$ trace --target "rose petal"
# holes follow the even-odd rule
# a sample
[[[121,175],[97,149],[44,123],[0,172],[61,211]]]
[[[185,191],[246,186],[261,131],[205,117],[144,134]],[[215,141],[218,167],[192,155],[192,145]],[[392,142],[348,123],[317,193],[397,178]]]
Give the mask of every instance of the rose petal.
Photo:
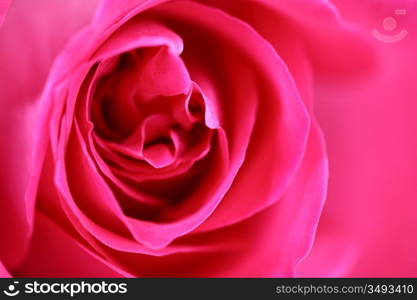
[[[326,194],[327,170],[327,161],[325,157],[323,139],[316,125],[313,124],[302,165],[294,180],[295,183],[280,200],[267,209],[239,223],[213,231],[189,235],[179,238],[166,248],[176,246],[191,246],[196,247],[194,251],[183,253],[174,253],[170,255],[159,257],[108,250],[108,252],[123,270],[140,277],[290,277],[295,276],[295,267],[310,249]],[[208,244],[210,248],[198,248]],[[294,210],[294,205],[299,208]]]
[[[0,29],[3,23],[9,7],[11,2],[11,0],[0,0]]]
[[[15,272],[16,277],[112,277],[121,277],[126,274],[117,272],[107,266],[103,258],[88,251],[82,244],[62,230],[59,225],[54,223],[47,217],[40,213],[37,213],[37,218],[29,255],[22,264]]]
[[[1,84],[0,95],[2,111],[0,117],[1,139],[8,142],[2,146],[1,161],[3,168],[0,184],[3,197],[0,203],[0,238],[2,242],[0,253],[4,264],[9,268],[15,267],[24,254],[32,229],[34,202],[34,197],[25,198],[25,191],[30,177],[31,163],[31,157],[33,148],[33,125],[37,117],[34,105],[47,75],[50,66],[54,58],[73,33],[86,24],[88,19],[93,12],[96,1],[89,1],[87,5],[79,1],[74,1],[62,3],[52,0],[28,1],[12,1],[7,17],[4,21],[5,5],[8,1],[1,1],[0,23],[4,22],[0,32],[0,80]]]
[[[343,13],[362,26],[363,30],[369,34],[369,41],[374,43],[378,60],[378,68],[360,81],[356,80],[341,84],[328,79],[318,82],[318,100],[316,104],[317,115],[327,141],[330,164],[329,194],[312,252],[300,266],[298,276],[341,277],[415,277],[417,273],[417,241],[415,237],[417,231],[416,172],[416,124],[415,119],[417,91],[415,81],[415,71],[417,67],[415,57],[417,41],[416,2],[410,1],[337,1]],[[384,32],[382,21],[390,15],[398,20],[398,30],[406,29],[408,33],[406,38],[396,43],[385,43],[374,38],[371,32],[377,28],[380,32]],[[400,8],[406,9],[407,15],[396,16],[394,10]],[[355,57],[349,57],[348,61],[355,60]]]
[[[2,262],[0,260],[0,278],[7,278],[11,277],[11,276],[4,266]]]
[[[281,55],[285,56],[285,52],[291,55],[292,48],[286,44],[295,41],[302,41],[304,47],[309,55],[309,59],[315,62],[313,66],[316,71],[327,76],[338,76],[339,79],[348,76],[363,73],[362,66],[367,66],[375,62],[375,58],[370,50],[371,46],[365,34],[353,25],[345,21],[331,1],[321,0],[287,0],[283,1],[267,0],[252,0],[241,6],[239,0],[224,1],[220,0],[201,0],[207,4],[217,7],[249,23],[260,34],[274,46]],[[345,59],[347,57],[355,57],[354,61]]]
[[[105,27],[115,23],[117,21],[123,21],[130,18],[135,15],[136,15],[142,11],[159,4],[170,0],[127,0],[117,3],[111,0],[103,0],[100,4],[97,9],[96,14],[94,19],[96,26]]]
[[[176,21],[167,23],[180,32],[186,46],[188,39],[191,34],[186,32],[184,27],[180,27],[181,21],[191,28],[204,28],[206,34],[205,39],[210,41],[210,32],[214,32],[214,36],[222,42],[228,42],[219,55],[222,59],[223,67],[222,74],[225,78],[232,69],[234,74],[238,73],[241,77],[234,76],[232,83],[242,91],[241,97],[236,99],[235,106],[224,101],[222,109],[226,111],[225,116],[235,118],[245,115],[235,107],[244,109],[252,106],[259,100],[257,111],[250,112],[259,114],[254,133],[250,127],[252,122],[233,120],[233,122],[220,121],[231,127],[225,127],[231,146],[231,157],[237,164],[241,164],[242,155],[244,150],[246,159],[236,178],[236,187],[232,186],[211,218],[202,225],[202,230],[206,230],[216,228],[239,221],[253,214],[278,200],[289,184],[301,158],[304,149],[309,123],[308,116],[287,68],[273,50],[270,45],[245,24],[238,20],[216,9],[194,3],[181,1],[174,4],[167,3],[156,7],[152,13],[170,20],[169,15]],[[250,81],[239,84],[239,80],[245,80],[247,65],[232,64],[240,56],[235,52],[228,53],[229,48],[235,50],[229,43],[245,54],[246,61],[250,61],[254,73],[267,77],[257,82],[256,88]],[[249,137],[252,142],[248,154],[245,146]],[[276,133],[274,139],[265,138],[271,131]],[[269,174],[262,177],[253,178],[253,174]],[[185,46],[184,59],[187,65],[188,59]],[[267,161],[264,157],[274,157],[274,161]],[[257,51],[252,51],[255,44]],[[227,101],[235,100],[229,97]]]

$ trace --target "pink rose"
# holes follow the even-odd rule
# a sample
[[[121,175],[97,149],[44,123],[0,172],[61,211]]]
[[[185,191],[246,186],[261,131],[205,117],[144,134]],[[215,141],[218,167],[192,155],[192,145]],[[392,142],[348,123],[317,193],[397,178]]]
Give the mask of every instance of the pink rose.
[[[410,200],[412,193],[380,195],[380,183],[387,182],[394,171],[382,176],[382,168],[409,149],[412,138],[406,135],[384,153],[368,151],[389,137],[402,132],[402,125],[386,124],[380,115],[388,115],[391,99],[379,91],[381,82],[388,91],[399,93],[401,101],[411,105],[412,81],[404,79],[387,84],[388,75],[377,71],[391,68],[388,52],[396,57],[403,56],[411,46],[407,42],[392,49],[374,38],[368,30],[370,17],[361,17],[354,5],[315,0],[274,1],[270,0],[183,0],[67,1],[41,0],[36,2],[16,1],[10,6],[0,33],[0,99],[4,108],[0,120],[4,142],[0,158],[4,171],[0,181],[3,197],[0,203],[0,276],[128,277],[159,276],[169,277],[324,276],[415,275],[416,265],[411,255],[417,244],[404,242],[398,248],[406,254],[396,260],[394,269],[379,267],[377,258],[358,268],[358,263],[374,255],[377,245],[388,245],[398,232],[387,232],[388,225],[401,225],[396,216],[417,206]],[[389,165],[391,170],[402,170],[405,175],[388,192],[401,191],[408,186],[408,157]],[[323,127],[330,160],[329,196],[314,247],[310,253],[326,196],[328,171],[326,149],[319,125]],[[375,104],[375,90],[379,92],[379,113],[369,115],[370,107],[357,107],[364,103]],[[410,222],[407,233],[416,233],[414,212],[404,217]],[[9,1],[0,1],[0,26],[9,5]],[[391,195],[401,196],[404,206],[392,208]],[[390,127],[379,136],[373,134],[377,124]],[[360,206],[352,196],[355,192],[367,195]],[[393,259],[393,253],[388,249],[379,259]],[[399,110],[398,118],[403,118],[410,110]],[[382,216],[393,214],[387,223]],[[399,72],[410,65],[397,66]],[[318,123],[313,111],[313,103],[318,115]]]

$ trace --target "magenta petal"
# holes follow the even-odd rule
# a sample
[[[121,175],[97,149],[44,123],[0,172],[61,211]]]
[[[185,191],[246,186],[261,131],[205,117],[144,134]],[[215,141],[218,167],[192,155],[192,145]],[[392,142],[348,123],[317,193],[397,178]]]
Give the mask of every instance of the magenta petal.
[[[217,143],[213,150],[216,159],[214,160],[210,170],[201,186],[183,201],[191,207],[182,207],[185,211],[193,207],[198,207],[185,217],[170,223],[158,223],[130,218],[128,218],[129,223],[132,227],[135,237],[143,244],[152,249],[161,249],[170,244],[173,240],[190,232],[206,220],[208,216],[212,213],[220,202],[225,192],[230,185],[237,171],[238,164],[229,170],[227,168],[229,163],[228,159],[227,138],[223,131],[219,130],[217,136]]]
[[[160,48],[153,56],[144,58],[145,61],[139,70],[140,74],[137,84],[136,89],[143,101],[159,96],[173,96],[187,93],[190,89],[191,85],[187,69],[181,59],[176,55],[172,53],[166,48]]]
[[[9,6],[10,6],[11,0],[0,0],[0,29],[3,23]]]
[[[155,257],[117,252],[112,255],[120,262],[125,270],[138,276],[159,277],[294,277],[297,264],[308,254],[314,239],[315,232],[326,194],[327,170],[327,161],[325,156],[323,139],[316,125],[313,124],[309,137],[303,162],[294,179],[294,185],[288,189],[281,199],[267,209],[260,212],[241,222],[214,231],[187,235],[179,238],[167,247],[180,246],[185,247],[194,246],[194,250],[186,253],[175,253],[160,257]],[[211,246],[207,248],[199,248],[207,245]]]
[[[54,223],[47,217],[38,213],[33,238],[31,245],[31,250],[28,256],[20,267],[15,271],[15,275],[19,277],[124,277],[124,274],[119,273],[108,267],[106,262],[99,256],[90,251],[78,241],[62,230],[59,225]]]
[[[239,166],[239,171],[230,188],[215,211],[199,230],[208,230],[232,224],[253,215],[278,200],[288,187],[302,159],[310,123],[309,116],[292,78],[285,64],[267,41],[260,36],[245,23],[219,10],[197,3],[185,2],[167,3],[157,7],[156,12],[162,15],[181,20],[194,28],[209,28],[219,40],[224,43],[225,50],[219,56],[227,56],[222,62],[226,65],[231,65],[230,70],[239,70],[240,78],[234,73],[232,84],[240,83],[239,90],[244,91],[234,104],[237,108],[230,104],[230,99],[224,99],[222,110],[227,113],[220,122],[225,129],[230,145],[231,163]],[[239,65],[235,66],[232,62],[237,59],[238,54],[234,52],[234,57],[225,55],[235,47],[239,50],[246,70]],[[256,74],[260,77],[259,81],[246,80],[248,61]],[[244,108],[248,118],[238,123],[238,110],[241,115]],[[256,178],[252,174],[264,174]],[[252,82],[259,84],[253,88]],[[246,104],[243,99],[248,100],[250,105]],[[255,44],[257,52],[252,51]],[[246,147],[249,138],[251,143]],[[275,132],[272,137],[269,132]],[[226,70],[221,71],[228,75]],[[184,41],[188,42],[185,35]]]
[[[0,148],[0,162],[4,171],[0,175],[0,183],[2,198],[0,201],[0,237],[1,241],[0,254],[4,264],[9,268],[15,267],[21,258],[25,255],[32,230],[34,201],[25,201],[25,190],[30,177],[30,170],[28,162],[30,159],[30,150],[33,144],[31,127],[36,119],[36,110],[32,107],[15,107],[9,106],[4,102],[4,98],[0,97],[2,105],[10,107],[7,111],[3,109],[0,113],[0,127],[2,130],[2,138],[8,141]],[[3,89],[1,89],[0,94],[2,94]]]
[[[23,276],[33,274],[62,276],[108,274],[112,276],[167,275],[174,276],[294,276],[297,264],[310,250],[326,192],[327,164],[322,137],[312,115],[309,65],[302,53],[288,54],[290,58],[303,57],[302,62],[287,64],[276,52],[277,40],[271,40],[270,31],[257,30],[265,25],[262,20],[256,20],[256,25],[232,12],[212,7],[216,1],[153,1],[129,0],[118,2],[103,0],[92,24],[77,35],[56,60],[44,89],[41,103],[41,134],[35,135],[34,170],[27,200],[50,193],[48,199],[39,202],[31,252],[16,274]],[[249,1],[268,10],[283,12],[293,23],[311,24],[311,19],[303,23],[293,4],[283,5],[270,1]],[[310,40],[303,36],[319,66],[325,66],[326,59]],[[116,106],[96,105],[98,92],[104,85],[103,104],[117,99]],[[329,5],[314,0],[323,19],[328,17]],[[39,180],[49,185],[36,191],[37,179],[46,172],[54,172]],[[71,254],[71,259],[58,271],[52,267]],[[120,85],[108,80],[113,70],[121,71],[112,78]],[[314,6],[307,5],[300,9],[305,13]],[[111,134],[107,134],[115,125],[122,124]],[[43,263],[47,256],[54,256],[54,260]],[[100,107],[90,115],[90,107]],[[137,62],[139,72],[131,68]],[[291,75],[299,66],[306,67]],[[338,38],[334,31],[329,38]]]
[[[160,144],[155,144],[157,145],[152,145],[148,147],[144,150],[143,154],[145,158],[150,164],[156,168],[161,168],[165,167],[169,165],[174,161],[174,157],[173,153],[169,148],[168,146]]]
[[[417,63],[415,58],[417,51],[417,13],[415,1],[336,1],[343,15],[357,24],[361,24],[363,31],[369,34],[369,42],[374,43],[378,67],[362,79],[354,78],[347,82],[337,83],[329,79],[318,82],[318,92],[315,106],[317,115],[327,142],[330,165],[330,175],[328,196],[318,230],[314,246],[310,254],[299,266],[298,276],[341,277],[417,277],[417,271],[417,200],[416,169],[417,125],[416,121],[417,101],[416,75]],[[385,43],[374,38],[370,32],[376,28],[384,33],[382,21],[389,16],[393,16],[398,20],[398,30],[406,29],[410,32],[405,39],[396,43]],[[406,9],[407,15],[395,16],[393,11],[399,8]],[[354,61],[356,57],[350,57],[348,61]]]
[[[128,0],[120,1],[116,2],[112,0],[102,0],[96,12],[95,16],[94,21],[97,26],[101,26],[106,27],[110,25],[124,17],[124,19],[128,19],[144,10],[157,5],[164,2],[168,1],[170,0]]]
[[[285,0],[281,1],[271,0],[254,0],[244,5],[240,5],[240,0],[201,0],[202,2],[219,8],[243,20],[249,24],[260,34],[273,45],[282,56],[286,56],[285,52],[291,55],[292,48],[286,44],[295,41],[302,42],[303,47],[309,54],[310,61],[314,61],[314,67],[317,74],[342,78],[363,73],[362,68],[366,68],[375,63],[375,57],[372,50],[372,45],[368,38],[370,33],[361,31],[359,28],[343,19],[332,1],[316,0]],[[368,11],[359,7],[355,7],[359,11]],[[345,59],[353,56],[354,60]]]
[[[31,177],[31,158],[33,150],[33,127],[37,119],[36,103],[48,72],[54,58],[72,34],[85,24],[94,9],[95,1],[91,1],[79,11],[81,1],[75,1],[60,3],[53,0],[42,0],[34,2],[20,1],[13,1],[9,8],[6,19],[4,19],[6,4],[11,2],[2,0],[0,4],[0,23],[3,23],[0,32],[0,55],[1,59],[0,76],[0,99],[2,110],[0,117],[1,139],[9,141],[2,147],[1,160],[3,171],[0,181],[1,193],[4,197],[0,203],[0,238],[2,242],[0,254],[6,267],[14,267],[25,253],[27,243],[32,231],[33,215],[35,199],[32,195],[25,197],[28,182]],[[41,157],[38,165],[42,164]],[[60,31],[55,30],[59,27]]]
[[[8,272],[1,261],[0,262],[0,278],[7,278],[11,277],[10,273]]]

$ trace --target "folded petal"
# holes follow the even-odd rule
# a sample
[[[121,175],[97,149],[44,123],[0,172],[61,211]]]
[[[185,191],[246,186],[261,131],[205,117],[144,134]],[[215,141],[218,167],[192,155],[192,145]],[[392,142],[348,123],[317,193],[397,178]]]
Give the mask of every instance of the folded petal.
[[[135,276],[143,277],[295,277],[295,269],[300,260],[306,256],[310,249],[314,239],[316,228],[324,202],[326,193],[327,171],[327,161],[325,157],[323,138],[315,123],[310,133],[303,162],[294,180],[294,185],[288,189],[281,199],[268,208],[239,223],[212,231],[193,234],[182,237],[173,242],[169,247],[184,247],[190,251],[173,253],[162,256],[148,255],[141,253],[130,253],[106,249],[102,249],[104,255],[108,255],[119,268]]]
[[[81,243],[61,229],[60,225],[55,224],[52,220],[41,213],[37,213],[34,232],[31,243],[31,250],[28,256],[20,266],[14,271],[14,275],[18,277],[120,277],[124,275],[108,267],[102,257],[97,256],[90,251]]]
[[[0,5],[0,21],[3,25],[0,30],[0,105],[2,109],[0,113],[0,138],[4,142],[0,152],[0,162],[2,166],[2,172],[0,178],[0,191],[2,195],[0,202],[0,256],[7,268],[13,270],[25,254],[32,230],[34,203],[34,198],[25,198],[25,191],[31,175],[33,142],[33,127],[37,119],[36,105],[38,97],[50,67],[54,58],[71,36],[78,30],[87,23],[94,9],[95,1],[62,1],[47,0],[33,1],[13,1],[9,7],[7,18],[4,18],[5,11],[10,1],[1,0]]]

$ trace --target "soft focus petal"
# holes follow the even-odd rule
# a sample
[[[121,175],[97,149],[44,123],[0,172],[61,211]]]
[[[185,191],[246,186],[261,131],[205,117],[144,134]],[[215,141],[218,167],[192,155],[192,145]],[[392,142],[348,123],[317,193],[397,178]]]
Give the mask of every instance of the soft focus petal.
[[[328,145],[330,169],[329,194],[312,252],[300,266],[298,276],[375,277],[417,277],[417,201],[416,171],[417,159],[417,125],[416,121],[417,101],[416,72],[417,66],[415,56],[417,49],[417,3],[412,1],[335,1],[347,18],[361,25],[378,51],[379,66],[370,76],[359,81],[346,83],[335,82],[329,78],[321,81],[317,93],[316,111]],[[385,43],[374,38],[370,32],[375,29],[389,36],[397,34],[404,29],[408,31],[407,37],[396,43]],[[385,31],[382,22],[386,17],[394,17],[399,24],[394,32]],[[407,15],[395,15],[395,9],[406,9]]]
[[[324,0],[286,0],[282,1],[270,0],[247,0],[243,6],[240,0],[202,0],[200,1],[217,7],[243,20],[249,24],[276,48],[279,54],[284,57],[292,57],[292,44],[301,42],[315,70],[326,75],[336,76],[340,79],[348,76],[352,76],[363,71],[363,66],[373,64],[373,55],[363,33],[349,23],[345,22],[331,2]],[[346,60],[345,57],[354,57],[354,60]]]
[[[0,260],[0,278],[4,278],[11,277],[11,276],[4,266],[2,262]]]
[[[11,2],[11,0],[0,0],[0,27],[1,27],[3,23],[9,6]]]
[[[0,104],[2,108],[0,118],[1,140],[6,141],[1,148],[0,161],[3,170],[0,179],[0,188],[2,196],[0,203],[0,238],[2,242],[0,249],[0,255],[5,265],[11,268],[16,265],[24,253],[31,230],[32,214],[34,202],[24,202],[24,194],[29,177],[29,165],[32,146],[32,127],[35,120],[35,103],[53,59],[72,34],[85,24],[94,9],[95,1],[59,1],[51,0],[29,1],[17,1],[12,2],[5,20],[0,32]],[[0,1],[0,22],[3,22],[3,14],[9,1]]]
[[[96,12],[94,20],[98,27],[105,27],[110,25],[116,21],[125,18],[129,18],[141,11],[145,10],[149,8],[171,0],[128,0],[120,1],[106,0],[102,0],[99,5]]]
[[[0,175],[0,189],[1,193],[0,206],[0,238],[1,242],[0,251],[0,256],[4,263],[8,268],[12,268],[24,254],[27,243],[30,237],[32,218],[28,217],[26,209],[28,204],[24,202],[24,194],[29,174],[28,161],[29,161],[28,150],[31,149],[31,125],[36,121],[33,107],[23,106],[19,108],[2,109],[0,113],[0,126],[1,138],[5,141],[0,149],[0,163],[2,167],[2,171]]]
[[[97,256],[88,251],[79,241],[69,235],[47,217],[39,213],[36,218],[34,233],[31,244],[31,250],[28,256],[21,265],[13,274],[18,277],[121,277],[121,274],[109,268],[103,260],[103,258]]]
[[[314,67],[322,73],[329,74],[343,78],[348,74],[357,73],[362,66],[374,62],[369,50],[369,44],[364,36],[355,27],[343,20],[337,9],[329,0],[286,0],[282,1],[270,0],[247,0],[243,6],[240,0],[195,0],[199,2],[219,8],[230,14],[242,19],[249,24],[267,39],[279,52],[286,48],[286,40],[302,40],[309,53],[310,57],[314,62]],[[144,10],[170,0],[131,0],[121,1],[103,0],[100,5],[95,18],[95,23],[99,26],[107,26],[122,18],[128,18]],[[346,57],[355,57],[354,61],[345,60]]]

